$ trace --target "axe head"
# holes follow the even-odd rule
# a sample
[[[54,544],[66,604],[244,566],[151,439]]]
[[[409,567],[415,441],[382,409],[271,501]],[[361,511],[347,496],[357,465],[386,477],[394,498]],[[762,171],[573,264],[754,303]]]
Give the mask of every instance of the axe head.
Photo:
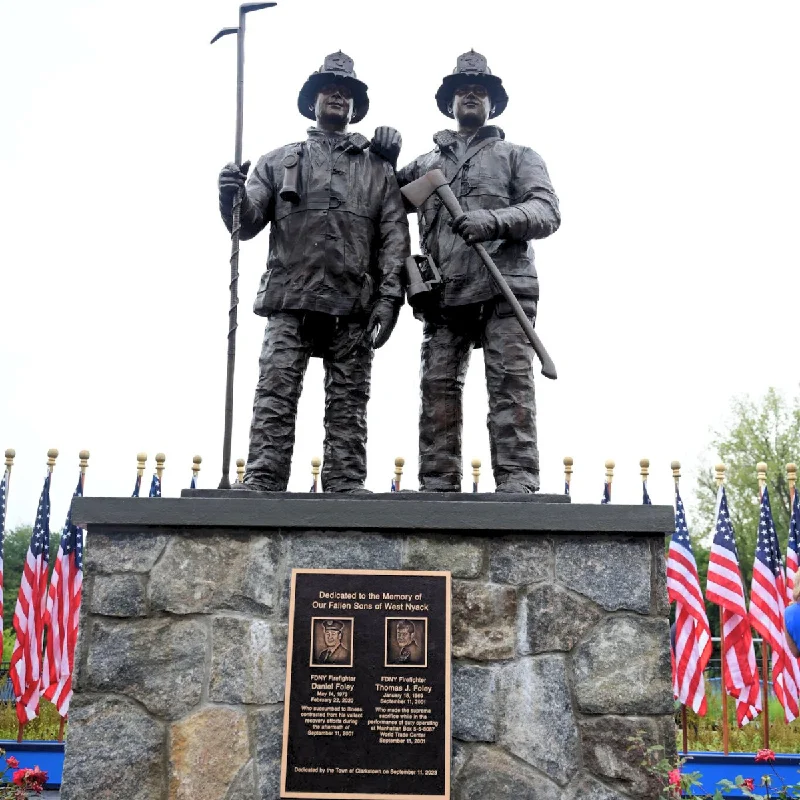
[[[448,181],[440,169],[433,169],[418,179],[408,184],[400,190],[409,202],[416,207],[420,206],[435,192],[441,187],[448,185]]]

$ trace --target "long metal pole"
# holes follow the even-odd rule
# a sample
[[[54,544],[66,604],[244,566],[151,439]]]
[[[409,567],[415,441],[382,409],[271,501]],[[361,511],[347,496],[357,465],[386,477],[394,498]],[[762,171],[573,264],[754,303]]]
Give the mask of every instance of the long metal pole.
[[[769,749],[770,739],[769,702],[769,647],[766,639],[762,637],[761,645],[762,671],[762,706],[763,744],[765,749]],[[763,501],[763,490],[766,483],[766,475],[767,465],[761,461],[757,466],[758,473],[759,493],[759,501]]]
[[[229,489],[231,485],[229,474],[230,470],[233,414],[234,379],[236,344],[236,333],[238,326],[238,269],[242,203],[244,190],[240,190],[234,199],[232,214],[230,270],[230,296],[225,403],[225,417],[221,480],[219,484],[219,489]],[[240,5],[239,14],[239,24],[237,29],[224,29],[212,39],[212,43],[222,36],[231,33],[237,33],[237,84],[236,107],[235,150],[234,163],[240,166],[242,162],[243,134],[243,91],[245,30],[247,13],[260,9],[275,6],[275,2],[267,3],[248,3]]]
[[[722,726],[723,750],[725,756],[729,755],[729,730],[728,699],[726,685],[725,648],[725,638],[723,612],[721,606],[719,610],[720,624],[721,671]]]
[[[231,485],[229,476],[231,459],[236,342],[236,334],[238,326],[238,292],[241,210],[244,188],[236,194],[233,205],[232,218],[230,268],[230,289],[229,323],[227,339],[227,357],[224,434],[221,479],[219,485],[219,489],[229,489]],[[239,25],[237,33],[237,92],[236,99],[235,164],[241,165],[243,142],[243,87],[245,16],[240,10]]]
[[[729,754],[729,736],[728,697],[727,693],[725,635],[724,624],[725,626],[724,609],[720,605],[719,610],[720,642],[720,657],[722,714],[723,726],[722,730],[723,742],[723,751],[726,756]],[[716,481],[718,488],[718,493],[724,483],[724,476],[726,469],[724,464],[718,464],[716,467]],[[719,504],[716,511],[719,515]]]

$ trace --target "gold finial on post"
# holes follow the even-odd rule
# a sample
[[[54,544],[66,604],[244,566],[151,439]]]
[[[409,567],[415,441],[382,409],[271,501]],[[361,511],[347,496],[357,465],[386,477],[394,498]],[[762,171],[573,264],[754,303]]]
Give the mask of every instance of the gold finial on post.
[[[81,474],[85,476],[86,470],[88,466],[88,460],[90,456],[90,452],[87,450],[81,450],[79,453],[79,465]]]
[[[236,483],[243,483],[245,472],[245,459],[240,458],[236,460],[236,470],[237,476]]]
[[[569,491],[571,484],[571,480],[573,472],[573,466],[574,462],[573,458],[569,456],[565,456],[563,459],[565,483],[565,493],[569,495]]]
[[[164,469],[164,464],[166,457],[164,453],[157,453],[155,457],[156,465],[156,474],[159,481],[161,482]]]
[[[671,462],[671,466],[673,477],[676,487],[678,486],[681,475],[681,465],[680,461],[675,460]]]
[[[312,474],[312,492],[318,492],[318,481],[322,460],[316,456],[311,458]],[[242,478],[243,480],[244,468],[244,460],[240,460],[237,460],[237,474],[238,472],[239,461],[242,463]]]
[[[405,461],[404,457],[397,456],[394,462],[395,466],[394,473],[394,485],[395,491],[399,492],[401,487],[402,474]]]
[[[793,463],[786,464],[786,466],[790,495],[790,503],[793,504],[794,500],[794,495],[796,490],[797,474],[797,465]]]
[[[13,465],[13,463],[16,453],[13,448],[5,449],[5,463],[6,471],[10,471]]]
[[[764,462],[759,462],[757,465],[757,473],[759,486],[759,490],[760,494],[763,493],[763,489],[766,485],[768,465]]]
[[[142,477],[146,468],[147,457],[147,453],[143,452],[137,453],[137,473],[138,477]]]
[[[476,458],[471,461],[473,481],[473,493],[477,493],[479,484],[481,464],[481,460]]]
[[[717,486],[720,487],[724,484],[725,478],[726,465],[721,463],[716,465],[715,470],[715,478]]]
[[[613,480],[613,474],[615,466],[615,461],[610,459],[605,461],[606,475],[606,483],[611,484]]]
[[[201,469],[202,457],[199,455],[195,455],[193,458],[192,472],[195,479],[196,480]]]
[[[53,448],[48,450],[47,455],[48,455],[47,466],[49,472],[52,473],[59,453],[57,449]]]
[[[640,472],[642,481],[645,482],[648,480],[649,472],[649,468],[650,464],[649,459],[644,458],[639,461],[640,467]]]

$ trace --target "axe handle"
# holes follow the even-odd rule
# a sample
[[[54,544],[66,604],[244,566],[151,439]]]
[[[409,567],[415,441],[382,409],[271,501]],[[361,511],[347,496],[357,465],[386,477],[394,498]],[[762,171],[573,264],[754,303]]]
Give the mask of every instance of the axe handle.
[[[494,262],[481,243],[473,245],[506,300],[510,305],[514,314],[524,331],[542,365],[542,373],[545,377],[556,380],[557,376],[555,364],[547,352],[526,314]],[[436,190],[448,211],[454,219],[464,213],[462,208],[449,185],[442,185]]]

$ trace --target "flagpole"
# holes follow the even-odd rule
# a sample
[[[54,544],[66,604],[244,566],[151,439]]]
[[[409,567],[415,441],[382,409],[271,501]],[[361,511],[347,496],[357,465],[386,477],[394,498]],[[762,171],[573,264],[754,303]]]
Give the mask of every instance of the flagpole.
[[[574,462],[572,457],[566,455],[563,459],[565,484],[565,494],[570,495],[571,484],[571,480],[573,472],[573,466]]]
[[[649,459],[644,458],[639,461],[640,467],[640,472],[643,488],[643,503],[645,498],[649,498],[649,494],[647,491],[647,484],[649,473],[649,468],[650,464]]]
[[[199,455],[195,455],[193,458],[192,473],[195,484],[196,485],[200,469],[201,469],[202,457]]]
[[[311,459],[312,473],[312,492],[318,492],[319,490],[318,483],[321,464],[321,460],[318,456]],[[237,460],[237,474],[238,472],[239,460]],[[242,472],[244,472],[244,463],[242,463]]]
[[[786,465],[789,488],[789,518],[792,518],[796,490],[797,474],[797,466],[793,462]],[[790,587],[788,580],[789,567],[788,560],[788,546],[787,548],[787,556],[785,566],[785,580],[787,588],[787,600],[790,604],[793,600],[792,593],[793,587],[800,579],[800,569],[793,578],[793,583]]]
[[[81,489],[81,495],[83,495],[85,490],[85,481],[86,471],[88,467],[88,460],[90,457],[90,452],[87,450],[81,450],[79,454],[80,481]],[[60,717],[59,732],[57,742],[63,742],[64,737],[65,726],[68,714]]]
[[[769,646],[762,635],[761,644],[762,668],[762,676],[763,736],[764,748],[769,749],[769,708],[768,704],[769,696]],[[759,488],[759,501],[761,501],[766,483],[767,464],[760,461],[757,465],[757,472]]]
[[[471,464],[472,468],[473,486],[473,493],[477,493],[478,491],[480,477],[481,461],[480,459],[472,459]]]
[[[236,460],[237,483],[243,483],[245,472],[245,466],[246,462],[245,459],[240,458]]]
[[[6,504],[5,508],[7,509],[8,497],[10,489],[10,475],[16,453],[12,447],[5,450],[5,474],[4,478],[6,482],[6,496],[5,500]],[[3,518],[0,522],[0,537],[4,537],[5,529]],[[0,659],[3,655],[3,651],[2,640],[0,640]],[[2,615],[0,615],[0,626],[2,626]]]
[[[395,466],[394,472],[395,478],[395,491],[399,492],[401,488],[401,482],[405,461],[404,457],[396,457],[394,462]]]
[[[137,488],[134,490],[137,492],[136,496],[139,496],[141,489],[141,484],[146,467],[147,457],[147,453],[143,452],[139,452],[137,455]]]
[[[723,608],[719,605],[720,641],[721,696],[722,702],[723,732],[723,751],[726,756],[729,754],[729,725],[728,704],[727,687],[725,669],[725,637],[723,613]],[[716,475],[715,477],[718,489],[722,487],[724,483],[724,474],[727,467],[723,464],[716,465]]]
[[[682,703],[681,708],[682,731],[683,749],[684,754],[688,753],[688,726],[686,705]],[[679,483],[681,475],[681,466],[680,461],[674,460],[670,463],[674,481],[676,498],[679,490]]]
[[[52,475],[59,452],[56,448],[52,448],[47,451],[48,460],[47,458],[47,471],[48,475]],[[18,726],[17,742],[20,743],[23,741],[23,735],[25,724],[19,721]],[[44,546],[49,547],[49,540]]]
[[[611,490],[612,484],[615,465],[615,461],[610,459],[605,462],[606,473],[605,474],[606,479],[606,483],[608,487],[608,497],[610,503],[611,497]]]
[[[156,473],[160,485],[162,483],[162,479],[166,457],[164,453],[157,453],[155,457],[156,465]]]

